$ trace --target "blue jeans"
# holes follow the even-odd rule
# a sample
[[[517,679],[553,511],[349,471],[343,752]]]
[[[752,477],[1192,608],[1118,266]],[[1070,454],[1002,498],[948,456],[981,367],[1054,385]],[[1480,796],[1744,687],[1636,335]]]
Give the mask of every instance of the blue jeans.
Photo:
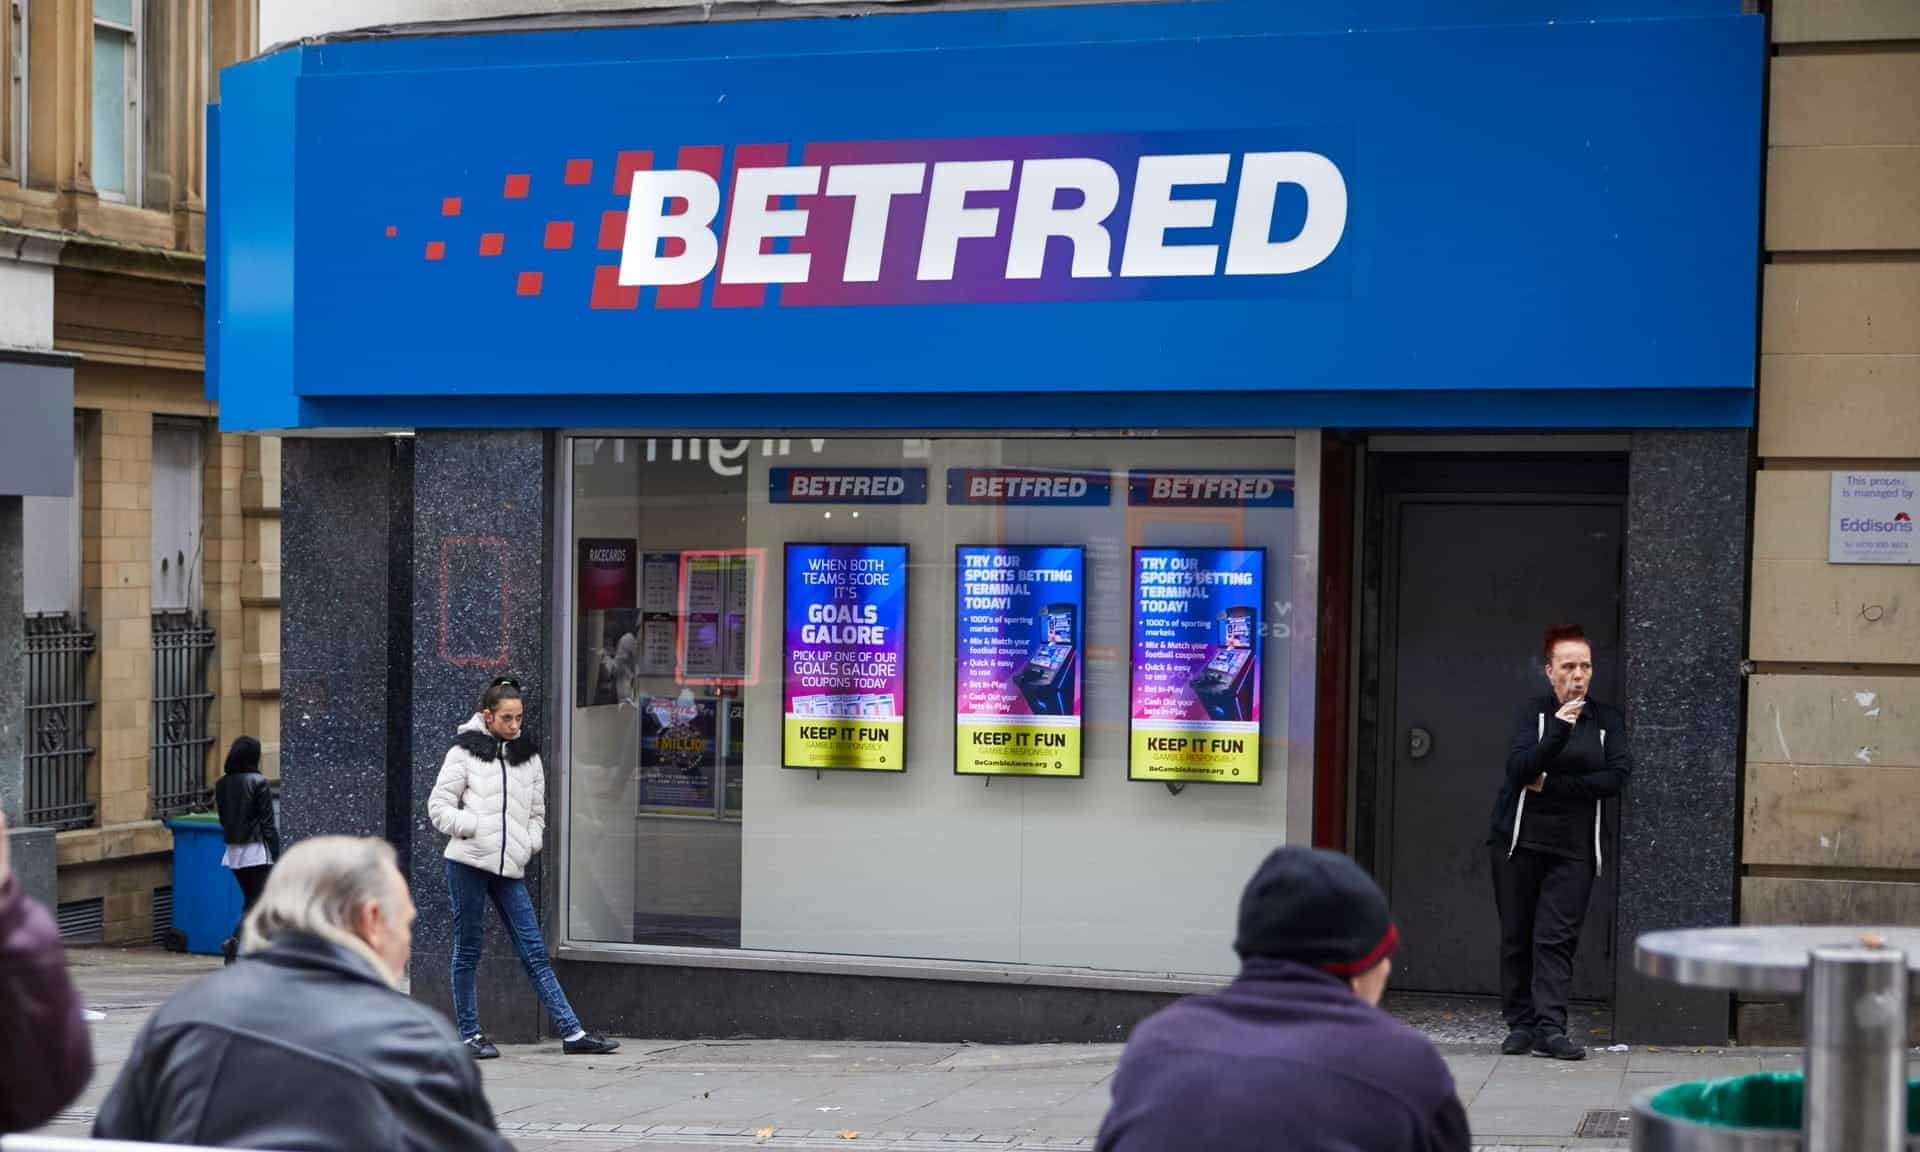
[[[581,1028],[551,966],[534,908],[523,880],[507,878],[448,859],[446,869],[454,920],[454,943],[452,965],[452,991],[457,1028],[464,1039],[481,1033],[477,1000],[477,969],[482,955],[487,902],[490,898],[507,927],[510,939],[559,1036],[566,1038]]]

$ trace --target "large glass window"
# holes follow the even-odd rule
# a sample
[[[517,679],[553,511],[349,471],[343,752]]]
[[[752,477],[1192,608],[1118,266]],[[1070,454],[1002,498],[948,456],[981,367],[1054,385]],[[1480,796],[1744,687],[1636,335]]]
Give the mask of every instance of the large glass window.
[[[575,439],[570,442],[567,937],[577,944],[698,946],[1188,973],[1231,973],[1230,926],[1243,878],[1285,836],[1294,451],[1291,438]]]
[[[141,139],[140,93],[141,83],[138,0],[93,0],[92,175],[96,191],[106,199],[128,200],[137,188]]]

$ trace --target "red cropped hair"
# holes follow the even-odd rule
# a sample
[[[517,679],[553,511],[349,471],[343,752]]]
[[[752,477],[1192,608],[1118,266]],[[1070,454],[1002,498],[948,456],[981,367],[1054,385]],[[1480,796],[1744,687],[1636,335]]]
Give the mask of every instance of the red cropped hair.
[[[1551,665],[1555,648],[1562,642],[1571,642],[1590,643],[1582,627],[1577,624],[1562,624],[1548,627],[1544,631],[1542,645],[1542,659],[1546,663]]]

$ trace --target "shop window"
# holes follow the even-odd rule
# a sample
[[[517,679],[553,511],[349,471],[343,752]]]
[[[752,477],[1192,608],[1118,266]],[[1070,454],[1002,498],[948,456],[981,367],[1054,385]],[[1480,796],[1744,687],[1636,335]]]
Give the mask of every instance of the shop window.
[[[1285,836],[1293,511],[1291,439],[786,439],[577,438],[569,442],[566,935],[574,945],[704,947],[1196,973],[1231,973],[1230,925],[1244,876]]]
[[[103,198],[137,202],[143,131],[141,110],[143,75],[141,56],[140,15],[141,0],[93,0],[93,67],[91,164],[94,187]]]

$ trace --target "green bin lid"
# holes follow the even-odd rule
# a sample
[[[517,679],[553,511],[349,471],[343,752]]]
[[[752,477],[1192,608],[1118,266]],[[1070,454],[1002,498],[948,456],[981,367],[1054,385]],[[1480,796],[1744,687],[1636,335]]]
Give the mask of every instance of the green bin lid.
[[[1727,1079],[1684,1083],[1659,1092],[1652,1100],[1652,1108],[1660,1114],[1707,1126],[1798,1131],[1803,1123],[1804,1073],[1783,1073],[1760,1073]],[[1913,1135],[1920,1135],[1920,1080],[1908,1084],[1908,1132]]]
[[[199,828],[204,827],[220,827],[220,821],[218,815],[214,813],[190,813],[167,818],[164,823],[169,827]]]

